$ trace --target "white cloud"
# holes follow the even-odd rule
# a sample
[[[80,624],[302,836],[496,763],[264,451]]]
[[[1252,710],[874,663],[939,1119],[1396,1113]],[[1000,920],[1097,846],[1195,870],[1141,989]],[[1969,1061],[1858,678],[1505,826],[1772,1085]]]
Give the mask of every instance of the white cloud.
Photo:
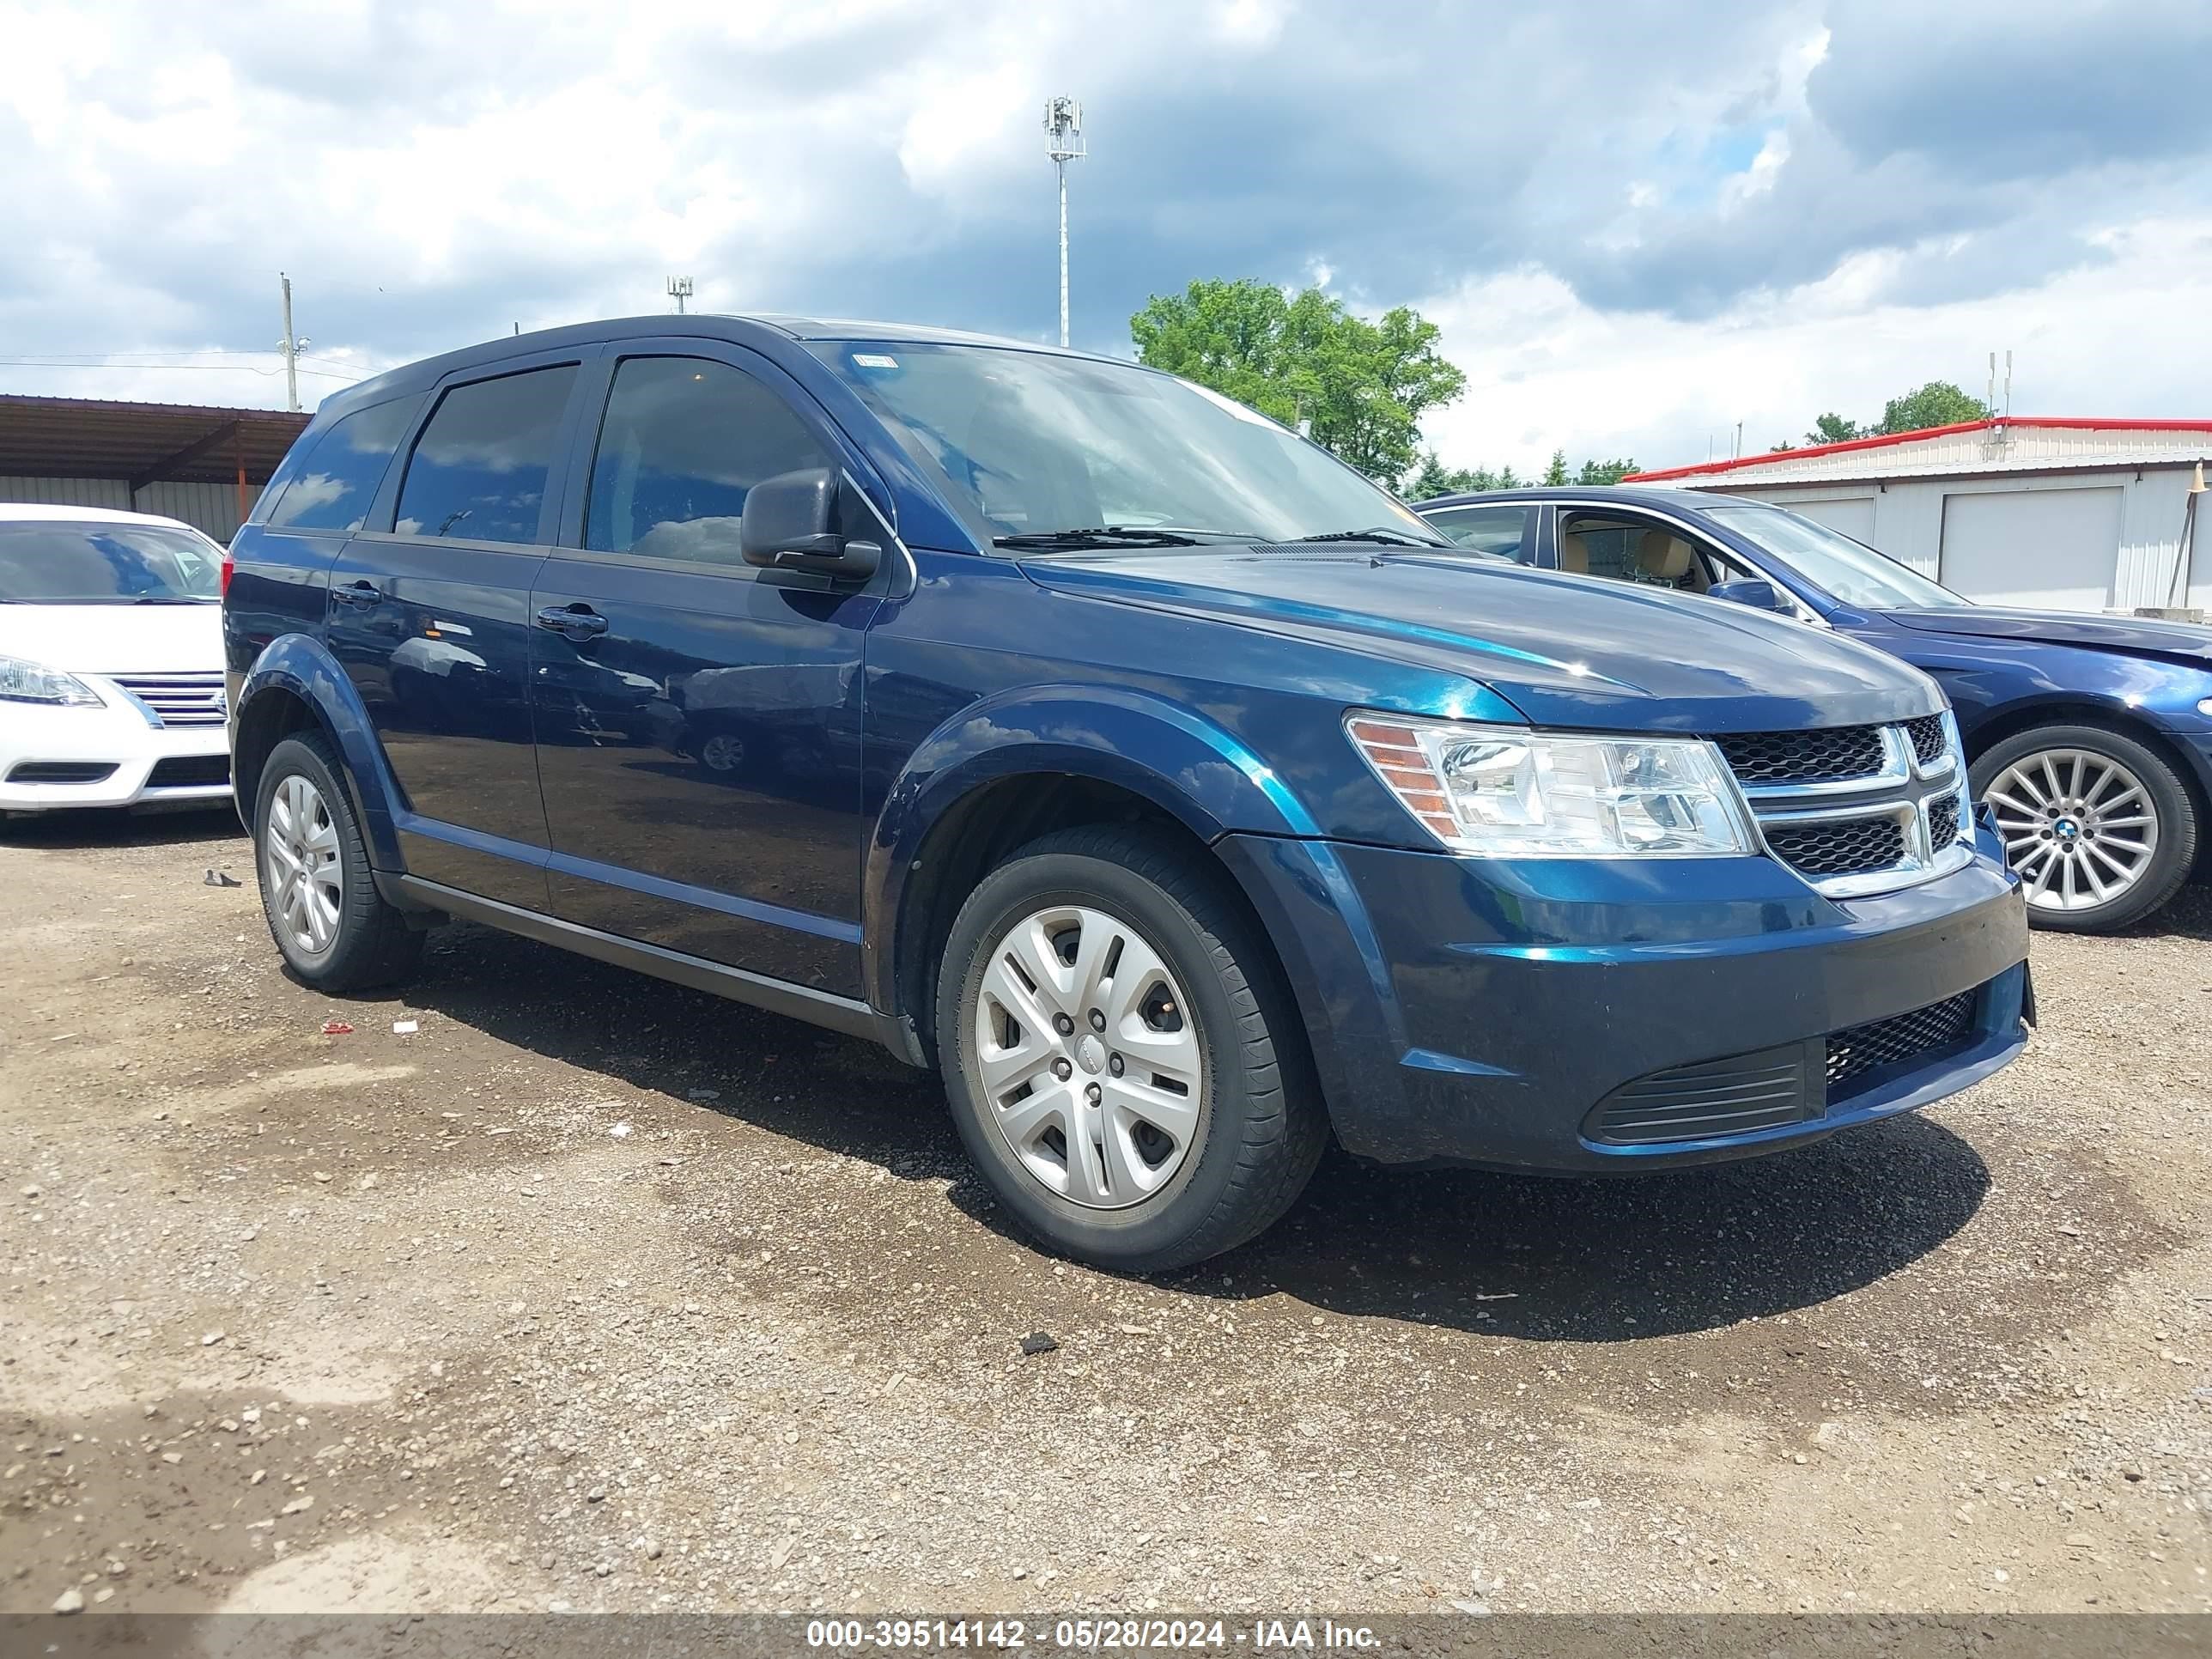
[[[276,271],[297,284],[308,398],[359,374],[510,329],[662,309],[666,274],[695,276],[700,307],[887,315],[1047,337],[1056,319],[1055,203],[1038,118],[1049,95],[1081,97],[1094,153],[1071,173],[1077,341],[1126,351],[1125,319],[1149,295],[1206,276],[1321,283],[1373,311],[1410,300],[1435,313],[1472,386],[1433,426],[1448,460],[1539,465],[1552,448],[1693,460],[1741,416],[1762,447],[1832,407],[1860,416],[1930,375],[1973,383],[1986,349],[2012,345],[2037,403],[2133,413],[2203,413],[2212,368],[2202,326],[2209,118],[2192,101],[2113,98],[2114,85],[2203,82],[2204,30],[2100,27],[2073,8],[2007,8],[1913,31],[1914,11],[1793,0],[1652,11],[1595,0],[1512,12],[1430,7],[1376,27],[1372,9],[1260,0],[1142,0],[1087,11],[1022,0],[734,0],[718,7],[609,9],[596,0],[231,0],[222,8],[0,0],[0,40],[37,72],[0,76],[0,358],[93,355],[130,368],[0,363],[0,390],[276,404]],[[1996,47],[2043,120],[1991,139],[1974,66]]]
[[[1729,455],[1741,419],[1746,453],[1762,452],[1781,439],[1800,443],[1815,416],[1832,410],[1861,420],[1878,416],[1887,398],[1940,378],[1982,396],[1990,349],[2014,351],[2014,410],[2019,414],[2194,417],[2212,414],[2203,319],[2212,313],[2212,216],[2143,221],[2096,234],[2105,262],[2079,266],[2035,287],[1982,299],[1918,307],[1876,301],[1895,258],[1875,255],[1848,262],[1831,278],[1692,323],[1654,313],[1602,313],[1583,304],[1561,280],[1536,267],[1471,282],[1420,304],[1443,330],[1442,349],[1468,374],[1462,402],[1430,417],[1425,435],[1449,464],[1541,471],[1553,448],[1565,448],[1571,461],[1631,455],[1651,469]]]

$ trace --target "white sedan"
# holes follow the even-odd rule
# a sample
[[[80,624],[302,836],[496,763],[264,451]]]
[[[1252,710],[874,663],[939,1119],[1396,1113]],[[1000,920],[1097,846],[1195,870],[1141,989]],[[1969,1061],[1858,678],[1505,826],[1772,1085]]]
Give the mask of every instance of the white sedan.
[[[228,799],[229,789],[220,607],[221,547],[179,520],[119,511],[38,505],[0,505],[0,814],[74,807],[118,807]]]

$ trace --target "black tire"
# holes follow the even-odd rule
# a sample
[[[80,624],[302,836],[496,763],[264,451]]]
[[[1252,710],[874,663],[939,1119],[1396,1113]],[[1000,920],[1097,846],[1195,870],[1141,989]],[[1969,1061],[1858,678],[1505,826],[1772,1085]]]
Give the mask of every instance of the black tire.
[[[2031,901],[2027,910],[2032,927],[2053,931],[2090,933],[2111,932],[2142,921],[2169,902],[2189,876],[2196,860],[2199,839],[2198,809],[2186,782],[2165,757],[2131,737],[2104,726],[2066,725],[2031,728],[1996,744],[1972,763],[1970,777],[1975,799],[1983,799],[2008,768],[2043,751],[2080,750],[2124,768],[2140,781],[2156,823],[2157,841],[2146,866],[2133,884],[2106,902],[2060,909]],[[2032,852],[2013,860],[2016,867],[2034,855]]]
[[[411,976],[419,964],[425,937],[376,890],[367,848],[337,759],[325,738],[315,732],[280,740],[267,758],[256,789],[254,822],[255,866],[265,919],[277,947],[295,975],[319,991],[340,994],[386,986]],[[295,775],[311,784],[322,802],[338,855],[337,920],[329,944],[319,951],[306,948],[280,916],[267,844],[271,825],[271,804],[279,788]]]
[[[1048,1248],[1113,1271],[1155,1273],[1185,1267],[1234,1248],[1263,1231],[1286,1211],[1305,1187],[1327,1141],[1326,1119],[1293,1001],[1268,945],[1219,872],[1173,838],[1152,830],[1126,826],[1083,829],[1052,834],[1023,848],[983,879],[955,918],[939,969],[936,1043],[954,1119],[972,1160],[1018,1224]],[[1198,1126],[1171,1180],[1127,1209],[1102,1210],[1077,1203],[1029,1172],[992,1120],[975,1065],[975,1021],[993,947],[1021,919],[1055,904],[1083,905],[1133,931],[1180,984],[1194,1020],[1205,1081]]]

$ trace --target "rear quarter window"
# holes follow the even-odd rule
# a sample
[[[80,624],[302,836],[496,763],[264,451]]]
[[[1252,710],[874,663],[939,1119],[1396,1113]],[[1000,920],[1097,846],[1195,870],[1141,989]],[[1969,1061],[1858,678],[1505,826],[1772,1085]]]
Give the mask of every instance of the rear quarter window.
[[[405,398],[374,405],[349,414],[327,428],[288,470],[288,477],[263,523],[274,529],[353,531],[360,528],[409,424],[416,400]]]

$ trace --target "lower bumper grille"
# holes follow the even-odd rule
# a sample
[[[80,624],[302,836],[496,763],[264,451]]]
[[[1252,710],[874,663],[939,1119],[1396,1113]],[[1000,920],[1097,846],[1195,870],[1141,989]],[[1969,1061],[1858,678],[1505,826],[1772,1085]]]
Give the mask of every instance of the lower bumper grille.
[[[104,781],[118,769],[115,763],[78,762],[20,762],[8,772],[7,782],[19,784],[88,785]]]
[[[1743,1137],[1796,1123],[1811,1124],[1862,1090],[1869,1076],[1883,1067],[1936,1060],[1972,1037],[1980,989],[1962,993],[1923,1008],[1754,1053],[1655,1073],[1624,1085],[1607,1097],[1584,1121],[1582,1133],[1591,1142],[1613,1146],[1655,1146]]]
[[[1962,1042],[1972,1027],[1977,993],[1966,992],[1918,1010],[1859,1025],[1831,1035],[1826,1038],[1826,1080],[1831,1097],[1848,1091],[1854,1082],[1876,1068],[1917,1059],[1929,1058]]]
[[[1820,1091],[1807,1086],[1805,1044],[1795,1043],[1760,1053],[1655,1073],[1624,1086],[1611,1096],[1589,1120],[1584,1130],[1592,1139],[1616,1145],[1638,1145],[1729,1137],[1808,1120],[1819,1114]]]
[[[151,788],[227,786],[230,780],[230,763],[227,754],[195,757],[171,757],[160,759],[150,770],[146,787]]]

